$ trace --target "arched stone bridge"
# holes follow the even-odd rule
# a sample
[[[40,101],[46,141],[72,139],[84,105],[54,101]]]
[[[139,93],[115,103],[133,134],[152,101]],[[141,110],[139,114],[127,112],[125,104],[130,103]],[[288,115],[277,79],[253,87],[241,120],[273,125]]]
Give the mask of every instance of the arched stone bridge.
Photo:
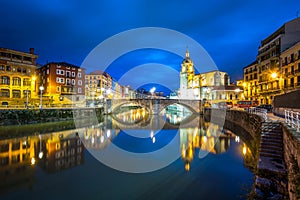
[[[187,108],[191,111],[195,113],[200,113],[202,110],[202,105],[200,100],[194,100],[174,99],[108,99],[106,103],[106,108],[105,108],[107,113],[113,113],[115,109],[123,105],[137,105],[146,108],[150,114],[158,114],[168,106],[174,104],[178,104],[183,106]]]

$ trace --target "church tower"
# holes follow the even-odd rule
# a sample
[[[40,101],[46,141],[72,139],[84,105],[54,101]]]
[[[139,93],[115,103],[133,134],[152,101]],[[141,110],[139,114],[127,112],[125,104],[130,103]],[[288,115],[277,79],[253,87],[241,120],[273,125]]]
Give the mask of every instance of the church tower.
[[[185,57],[182,62],[181,66],[180,79],[180,96],[181,98],[192,99],[194,98],[193,91],[193,79],[195,75],[194,69],[194,65],[190,57],[188,49],[186,51]]]

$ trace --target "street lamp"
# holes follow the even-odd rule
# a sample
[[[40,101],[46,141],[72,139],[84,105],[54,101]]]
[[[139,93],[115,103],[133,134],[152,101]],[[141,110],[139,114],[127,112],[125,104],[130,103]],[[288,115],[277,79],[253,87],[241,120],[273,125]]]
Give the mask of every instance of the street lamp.
[[[44,88],[42,84],[39,88],[40,90],[40,109],[42,109],[42,95]]]
[[[276,77],[277,79],[277,74],[278,73],[274,72],[271,74],[271,78],[275,79]]]
[[[157,88],[153,87],[150,89],[150,92],[153,99],[153,95],[156,89]]]

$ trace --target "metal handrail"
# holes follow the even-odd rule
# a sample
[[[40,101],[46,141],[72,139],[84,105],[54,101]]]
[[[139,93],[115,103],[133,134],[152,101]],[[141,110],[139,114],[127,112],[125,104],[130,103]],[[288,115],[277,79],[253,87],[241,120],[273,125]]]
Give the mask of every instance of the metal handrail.
[[[286,124],[294,129],[295,128],[297,132],[300,132],[300,128],[299,125],[300,127],[299,116],[299,112],[295,112],[291,110],[285,110],[285,122]]]
[[[254,107],[255,108],[249,108],[248,111],[249,113],[258,115],[260,116],[266,121],[268,120],[267,109],[262,108],[258,108]]]

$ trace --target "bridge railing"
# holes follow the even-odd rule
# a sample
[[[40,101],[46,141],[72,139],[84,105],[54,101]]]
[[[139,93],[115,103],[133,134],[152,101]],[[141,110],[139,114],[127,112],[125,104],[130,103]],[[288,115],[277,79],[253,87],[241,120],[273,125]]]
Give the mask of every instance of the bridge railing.
[[[259,108],[253,107],[255,108],[251,108],[247,109],[248,112],[254,114],[261,116],[264,120],[265,121],[269,120],[268,119],[267,110],[263,108]]]
[[[300,128],[299,125],[300,127],[299,116],[299,112],[295,112],[291,110],[285,110],[285,121],[287,125],[294,129],[296,129],[297,132],[300,132]]]

